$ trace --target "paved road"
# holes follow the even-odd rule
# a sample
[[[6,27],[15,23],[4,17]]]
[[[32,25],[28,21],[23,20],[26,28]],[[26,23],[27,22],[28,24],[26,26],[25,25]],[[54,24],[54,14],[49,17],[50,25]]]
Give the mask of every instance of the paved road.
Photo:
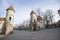
[[[52,28],[50,29],[43,30],[31,32],[32,31],[23,31],[15,30],[14,33],[5,37],[0,39],[1,40],[60,40],[60,28]]]

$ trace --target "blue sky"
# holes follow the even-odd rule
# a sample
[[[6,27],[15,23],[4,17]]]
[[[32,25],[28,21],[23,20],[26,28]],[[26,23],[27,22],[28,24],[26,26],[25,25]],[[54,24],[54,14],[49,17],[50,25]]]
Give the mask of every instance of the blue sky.
[[[43,11],[46,11],[46,9],[50,9],[56,12],[57,12],[58,9],[60,9],[60,0],[0,0],[0,16],[1,14],[3,18],[4,17],[6,16],[6,10],[11,4],[13,6],[15,10],[15,15],[14,13],[15,18],[14,16],[15,21],[14,19],[14,24],[22,23],[23,21],[29,19],[30,18],[30,14],[31,10],[34,10],[39,8]],[[57,15],[56,14],[56,16],[57,16]],[[55,19],[56,19],[56,18],[55,17]]]

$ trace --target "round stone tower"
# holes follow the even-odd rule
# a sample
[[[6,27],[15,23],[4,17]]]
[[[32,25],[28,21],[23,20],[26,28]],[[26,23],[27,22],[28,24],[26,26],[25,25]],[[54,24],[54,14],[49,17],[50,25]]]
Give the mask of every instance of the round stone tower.
[[[36,30],[37,24],[37,19],[36,14],[32,9],[30,16],[31,16],[30,21],[30,29],[33,30],[31,31]]]
[[[32,24],[33,23],[37,21],[36,13],[32,10],[31,15],[30,13],[31,19]]]
[[[13,32],[13,27],[14,21],[14,17],[15,9],[14,11],[13,6],[10,6],[10,7],[6,9],[6,33],[4,34],[10,34],[8,33]]]

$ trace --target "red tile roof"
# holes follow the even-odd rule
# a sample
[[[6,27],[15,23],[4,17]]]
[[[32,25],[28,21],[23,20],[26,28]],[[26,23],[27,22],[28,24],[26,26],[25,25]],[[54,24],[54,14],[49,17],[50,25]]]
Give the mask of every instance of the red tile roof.
[[[38,16],[37,19],[38,22],[40,22],[40,20],[43,20],[41,16]]]
[[[42,18],[43,17],[39,16],[38,15],[37,20],[42,20]]]
[[[0,18],[0,21],[3,21],[7,18]]]
[[[13,7],[14,6],[11,6],[5,10],[11,10],[15,11]]]

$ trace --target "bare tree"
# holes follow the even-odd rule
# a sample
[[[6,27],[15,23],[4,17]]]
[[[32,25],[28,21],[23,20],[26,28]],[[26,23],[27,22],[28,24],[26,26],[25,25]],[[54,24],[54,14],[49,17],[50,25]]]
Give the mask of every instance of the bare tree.
[[[48,19],[51,23],[52,25],[53,16],[54,18],[53,11],[48,9],[47,11],[46,9],[46,12]]]
[[[45,25],[49,26],[48,25],[48,15],[45,13],[43,17],[44,17]]]
[[[44,14],[44,20],[48,21],[46,20],[48,20],[48,15],[46,14]]]
[[[28,28],[29,27],[30,19],[26,19],[28,20],[24,20],[21,24],[18,25],[23,28]]]
[[[39,15],[40,17],[41,13],[41,9],[39,8],[35,10],[37,11],[37,17]]]

